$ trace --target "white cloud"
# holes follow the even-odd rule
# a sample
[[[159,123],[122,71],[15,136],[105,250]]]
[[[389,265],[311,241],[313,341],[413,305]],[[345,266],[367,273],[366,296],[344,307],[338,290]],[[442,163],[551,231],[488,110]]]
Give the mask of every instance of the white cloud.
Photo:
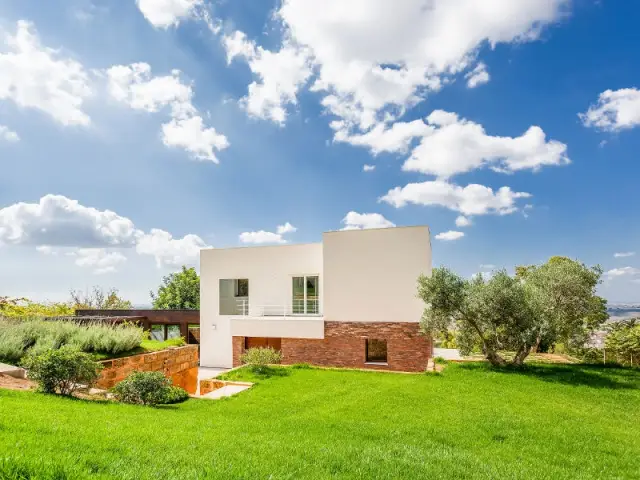
[[[434,0],[427,3],[423,0],[406,0],[400,3],[386,0],[326,0],[321,9],[306,0],[284,0],[276,15],[281,19],[285,27],[285,37],[295,44],[308,49],[319,74],[312,89],[325,92],[336,99],[327,106],[330,111],[357,126],[366,129],[391,108],[399,112],[421,101],[425,92],[439,89],[449,76],[466,68],[481,46],[488,44],[493,47],[500,43],[523,42],[537,39],[543,27],[559,19],[563,7],[569,4],[569,0],[494,0],[490,2],[479,2],[475,0]]]
[[[490,76],[484,63],[480,62],[473,70],[469,72],[465,75],[465,79],[467,79],[467,88],[474,88],[478,86],[486,83],[490,80]]]
[[[7,142],[14,143],[19,141],[20,139],[19,135],[14,131],[3,125],[0,125],[0,140],[3,140]]]
[[[46,195],[37,203],[19,203],[0,209],[0,247],[4,245],[17,245],[34,246],[38,252],[47,255],[57,255],[61,252],[76,257],[76,265],[93,267],[97,270],[113,271],[118,263],[122,263],[123,251],[134,250],[141,255],[150,255],[154,257],[158,266],[169,265],[193,264],[197,260],[200,249],[209,247],[200,237],[194,234],[188,234],[181,238],[175,238],[168,232],[158,229],[152,229],[148,234],[136,228],[132,221],[109,210],[99,210],[81,205],[78,201],[57,195]]]
[[[242,243],[249,244],[267,244],[271,243],[276,244],[283,244],[287,242],[282,236],[283,235],[277,233],[260,230],[261,231],[244,232],[239,235],[239,239]]]
[[[547,140],[544,132],[539,126],[531,126],[525,133],[518,137],[489,136],[481,125],[460,117],[455,113],[435,109],[424,121],[420,119],[409,122],[396,122],[390,126],[380,123],[363,134],[352,134],[345,122],[335,121],[331,124],[336,133],[333,140],[369,148],[374,155],[385,152],[406,153],[416,139],[421,139],[402,166],[403,170],[435,175],[442,179],[484,167],[489,167],[496,171],[508,173],[528,169],[535,171],[550,165],[564,165],[570,163],[566,145],[556,140]]]
[[[626,266],[627,267],[615,268],[605,272],[605,276],[611,279],[612,278],[627,276],[633,276],[640,275],[640,269],[634,267]]]
[[[296,232],[297,230],[298,229],[288,222],[287,222],[283,225],[279,225],[277,228],[277,234],[283,235],[283,234]]]
[[[332,124],[335,131],[334,141],[339,142],[344,142],[356,146],[368,147],[372,153],[376,154],[387,152],[407,152],[411,143],[416,138],[427,135],[433,131],[433,127],[428,126],[423,120],[415,120],[410,122],[398,122],[389,127],[380,123],[364,134],[351,134],[347,125],[345,122],[336,121]]]
[[[615,132],[640,126],[640,90],[636,88],[627,88],[614,91],[609,89],[600,94],[598,101],[595,105],[591,105],[587,112],[579,115],[583,123],[587,127],[594,127],[602,130]]]
[[[472,223],[471,219],[462,215],[461,215],[456,218],[455,223],[457,227],[466,227],[472,225]]]
[[[46,195],[37,203],[19,203],[0,209],[0,244],[17,245],[31,245],[94,247],[119,246],[131,246],[135,243],[138,233],[132,221],[109,210],[102,211],[81,205],[78,201],[57,195]]]
[[[634,256],[637,253],[635,252],[621,252],[617,253],[614,253],[614,257],[617,258],[622,258]]]
[[[470,67],[481,47],[488,44],[492,48],[501,43],[525,42],[537,39],[544,27],[559,20],[571,0],[494,0],[490,2],[438,0],[406,0],[400,3],[386,0],[325,0],[321,9],[307,0],[283,0],[274,17],[284,28],[281,50],[294,49],[304,60],[285,72],[269,69],[254,72],[263,84],[269,84],[271,75],[278,77],[281,82],[298,86],[291,91],[293,98],[300,86],[294,79],[307,78],[310,62],[317,77],[310,89],[324,93],[323,106],[351,126],[366,130],[385,117],[391,121],[407,108],[420,102],[428,92],[438,90],[452,76]],[[253,52],[235,39],[235,43],[225,42],[233,52]]]
[[[527,169],[538,170],[543,166],[568,164],[570,161],[566,154],[567,145],[554,140],[547,141],[544,131],[540,127],[532,126],[520,137],[501,137],[488,135],[481,125],[459,117],[453,113],[436,110],[427,117],[427,122],[434,128],[424,136],[403,165],[403,170],[435,175],[441,178],[445,178],[487,166],[497,171],[510,172]]]
[[[465,236],[466,235],[462,232],[456,231],[446,231],[448,232],[443,232],[436,235],[435,237],[437,240],[448,241],[454,241],[459,239]]]
[[[236,31],[231,35],[224,37],[223,44],[227,52],[227,56],[229,63],[236,57],[244,58],[247,62],[251,71],[257,79],[248,86],[248,94],[242,99],[240,103],[249,115],[283,124],[287,116],[286,105],[297,105],[297,93],[306,83],[311,74],[311,69],[308,58],[304,50],[287,43],[277,52],[266,50],[248,40],[243,32]]]
[[[150,66],[144,62],[128,65],[116,65],[107,70],[109,94],[116,100],[134,109],[149,112],[156,112],[168,106],[172,120],[162,125],[162,141],[166,146],[184,148],[194,159],[218,162],[215,152],[223,150],[229,146],[227,138],[212,127],[206,127],[202,118],[192,103],[193,91],[192,86],[182,83],[179,70],[173,70],[170,75],[152,77]]]
[[[148,21],[156,28],[168,28],[177,24],[183,19],[188,18],[194,15],[196,8],[203,4],[203,0],[137,0],[138,8]]]
[[[350,210],[341,222],[345,225],[343,230],[368,229],[379,228],[386,228],[395,227],[394,223],[388,220],[380,214],[376,213],[358,213]]]
[[[365,164],[363,166],[363,172],[370,172],[374,170],[375,170],[376,166],[375,165]]]
[[[201,249],[210,247],[198,235],[192,234],[187,234],[182,239],[174,238],[170,233],[160,229],[151,229],[150,233],[142,235],[139,239],[136,248],[138,254],[154,256],[158,268],[164,265],[173,266],[179,266],[185,264],[192,264],[196,263]]]
[[[22,20],[17,23],[15,35],[4,34],[5,52],[0,51],[0,100],[13,100],[19,107],[37,109],[49,115],[64,126],[77,125],[86,126],[90,124],[90,118],[82,109],[84,100],[92,94],[88,76],[83,66],[75,60],[63,56],[60,50],[42,46],[33,24]]]
[[[241,243],[250,244],[283,244],[288,242],[283,236],[288,233],[292,233],[297,231],[297,228],[288,222],[284,224],[277,226],[276,232],[272,232],[263,230],[247,232],[244,232],[239,235],[239,239]]]
[[[91,268],[95,274],[99,274],[112,273],[117,271],[117,267],[126,262],[127,258],[120,252],[108,251],[106,249],[98,248],[82,248],[84,249],[79,249],[75,252],[76,258],[75,263],[77,266]]]
[[[169,123],[162,124],[162,138],[165,145],[171,147],[181,147],[190,152],[193,158],[200,160],[209,160],[215,163],[220,163],[213,151],[219,151],[228,147],[229,143],[227,139],[224,135],[220,134],[212,127],[206,128],[200,115],[187,118],[172,119]]]
[[[410,183],[403,187],[395,187],[379,200],[390,204],[397,208],[403,207],[409,203],[428,206],[442,206],[465,215],[479,215],[492,214],[505,215],[517,211],[516,200],[520,198],[529,198],[530,194],[523,192],[514,192],[509,187],[503,186],[495,192],[491,188],[477,184],[471,184],[463,187],[443,181],[438,180],[419,183]]]

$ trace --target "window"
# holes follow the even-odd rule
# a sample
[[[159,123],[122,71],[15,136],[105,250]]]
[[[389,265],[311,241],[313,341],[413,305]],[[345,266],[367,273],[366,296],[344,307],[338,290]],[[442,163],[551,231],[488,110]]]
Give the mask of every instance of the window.
[[[371,339],[366,339],[366,362],[371,363],[387,363],[387,340]]]
[[[249,279],[219,279],[219,315],[247,315],[249,310]]]
[[[235,293],[235,297],[248,297],[249,293],[249,283],[248,279],[235,279],[234,282],[235,290],[234,288]]]
[[[167,325],[166,329],[167,327],[166,338],[169,339],[180,338],[181,336],[180,326],[178,325]]]
[[[319,276],[297,276],[293,278],[292,305],[292,310],[294,314],[319,314]]]
[[[164,341],[165,339],[164,325],[156,324],[150,326],[150,340]]]

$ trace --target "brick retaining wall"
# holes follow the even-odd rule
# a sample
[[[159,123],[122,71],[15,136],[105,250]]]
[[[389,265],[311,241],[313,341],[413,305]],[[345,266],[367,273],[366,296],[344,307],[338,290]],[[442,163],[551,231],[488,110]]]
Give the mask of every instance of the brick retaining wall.
[[[404,322],[325,322],[325,338],[321,340],[281,338],[281,350],[284,364],[309,363],[314,365],[355,368],[365,368],[401,371],[424,371],[432,354],[432,340],[419,332],[419,324]],[[387,365],[374,365],[366,363],[366,338],[387,340]],[[233,337],[233,366],[240,366],[240,356],[244,350],[244,337]]]
[[[173,380],[174,385],[181,386],[188,391],[194,390],[197,383],[198,355],[198,345],[188,345],[181,347],[169,348],[164,350],[99,362],[104,366],[96,386],[103,389],[111,388],[135,371],[159,371]]]

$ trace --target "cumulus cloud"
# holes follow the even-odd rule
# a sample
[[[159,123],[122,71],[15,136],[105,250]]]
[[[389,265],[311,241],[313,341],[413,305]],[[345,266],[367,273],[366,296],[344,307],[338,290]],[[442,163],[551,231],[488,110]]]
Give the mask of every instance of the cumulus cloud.
[[[436,235],[435,234],[435,239],[445,241],[454,241],[459,239],[465,236],[466,235],[462,232],[456,231],[446,231],[448,232],[443,232]]]
[[[298,229],[288,222],[284,224],[276,227],[276,232],[272,232],[263,230],[247,232],[242,232],[239,236],[240,242],[246,244],[282,244],[287,243],[288,240],[284,238],[284,235],[288,233],[294,233]]]
[[[605,272],[605,276],[610,279],[620,277],[625,277],[629,276],[634,277],[640,275],[640,269],[629,266],[625,266],[627,267],[615,268]]]
[[[57,255],[61,252],[76,257],[76,265],[84,267],[92,267],[101,274],[113,270],[127,258],[122,252],[134,250],[139,254],[153,256],[158,266],[167,265],[173,266],[196,263],[200,249],[209,246],[198,236],[190,233],[182,238],[175,238],[168,232],[158,229],[153,229],[148,233],[136,228],[132,221],[109,210],[100,210],[82,205],[77,201],[58,195],[46,195],[37,203],[19,203],[0,209],[0,247],[12,245],[34,246],[38,252],[48,255]]]
[[[455,223],[457,227],[466,227],[471,225],[472,223],[471,219],[462,215],[461,215],[456,218]]]
[[[635,252],[621,252],[617,253],[614,253],[614,257],[617,258],[624,258],[633,256],[637,253]]]
[[[375,170],[376,166],[375,165],[365,164],[363,166],[363,172],[370,172],[374,170]]]
[[[194,234],[188,234],[181,238],[174,238],[170,233],[160,229],[151,229],[150,233],[144,234],[139,238],[136,246],[136,250],[138,254],[154,256],[158,268],[164,265],[171,266],[179,266],[185,264],[192,264],[196,263],[201,249],[209,247],[202,238]]]
[[[162,142],[169,147],[179,147],[185,149],[194,159],[211,161],[215,163],[219,162],[215,153],[229,147],[229,142],[225,136],[217,132],[215,128],[205,126],[203,119],[192,103],[193,91],[192,86],[181,81],[179,70],[173,70],[170,75],[152,76],[150,64],[142,63],[135,63],[130,65],[117,65],[110,67],[107,71],[109,94],[116,100],[127,105],[132,109],[150,112],[157,112],[167,107],[172,120],[162,124]]]
[[[75,253],[76,258],[75,263],[78,266],[92,269],[93,273],[98,274],[114,273],[120,265],[124,263],[127,259],[122,253],[99,248],[89,248],[87,249],[78,249]]]
[[[396,225],[380,214],[376,213],[360,213],[353,211],[349,211],[342,221],[344,225],[343,230],[367,229],[380,228],[386,228],[395,227]]]
[[[484,63],[480,62],[476,67],[465,75],[465,79],[467,80],[467,88],[474,88],[478,86],[488,82],[490,80],[490,76]]]
[[[0,140],[3,140],[10,143],[15,143],[19,141],[20,139],[19,135],[14,131],[3,125],[0,125]]]
[[[417,183],[410,183],[403,187],[396,187],[379,199],[397,208],[410,204],[430,206],[441,206],[460,213],[464,216],[493,214],[504,215],[512,213],[518,209],[516,201],[521,198],[530,198],[530,193],[512,191],[509,187],[502,187],[494,192],[491,188],[477,184],[471,184],[463,187],[440,180]]]
[[[277,234],[283,235],[283,234],[296,232],[297,230],[298,229],[288,222],[287,222],[283,225],[279,225],[277,228]]]
[[[481,125],[461,118],[453,113],[436,110],[427,117],[427,122],[435,128],[422,138],[420,143],[413,151],[402,167],[406,171],[414,171],[444,178],[470,171],[486,166],[498,171],[511,172],[528,169],[536,171],[544,166],[553,165],[562,165],[570,162],[566,154],[567,145],[554,140],[547,141],[544,131],[536,126],[532,126],[520,137],[501,137],[488,135]]]
[[[571,0],[496,0],[491,2],[434,0],[427,3],[423,0],[407,0],[400,3],[386,0],[326,0],[321,9],[306,0],[283,0],[275,14],[276,21],[281,22],[284,31],[282,44],[274,53],[293,48],[308,61],[299,63],[298,70],[292,69],[285,73],[265,69],[254,74],[266,85],[269,75],[286,76],[288,84],[297,85],[295,79],[306,78],[310,62],[316,75],[311,89],[326,96],[322,103],[327,110],[351,126],[365,131],[382,119],[393,120],[410,107],[420,102],[428,92],[437,90],[452,76],[463,71],[471,65],[482,45],[532,41],[538,38],[544,27],[559,20]],[[234,43],[235,50],[251,50]]]
[[[598,103],[590,106],[587,112],[579,115],[583,123],[587,127],[593,127],[601,130],[615,132],[635,127],[640,125],[640,90],[636,88],[626,88],[614,91],[612,90],[607,90],[599,95]]]
[[[196,13],[196,8],[203,5],[203,0],[137,0],[137,6],[146,19],[156,28],[162,28],[166,29],[177,24],[182,20],[192,16]]]
[[[249,115],[283,124],[287,116],[286,105],[295,105],[297,101],[297,93],[306,83],[311,74],[311,68],[305,51],[286,42],[278,52],[266,50],[249,40],[243,32],[236,31],[232,34],[224,37],[223,44],[227,52],[228,63],[237,57],[244,59],[257,79],[248,86],[248,94],[242,99],[240,103]]]
[[[44,245],[60,247],[73,246],[86,247],[131,246],[135,244],[138,233],[132,221],[109,210],[99,210],[81,205],[78,201],[62,196],[49,194],[41,198],[38,203],[17,203],[0,209],[0,245],[28,245],[33,246]]]
[[[10,100],[20,107],[36,109],[45,113],[61,124],[66,126],[75,125],[86,126],[90,124],[90,118],[83,110],[83,105],[86,98],[92,95],[89,78],[82,64],[75,60],[64,56],[61,50],[43,46],[33,24],[22,20],[17,23],[15,34],[5,33],[4,38],[5,51],[0,51],[0,100]]]

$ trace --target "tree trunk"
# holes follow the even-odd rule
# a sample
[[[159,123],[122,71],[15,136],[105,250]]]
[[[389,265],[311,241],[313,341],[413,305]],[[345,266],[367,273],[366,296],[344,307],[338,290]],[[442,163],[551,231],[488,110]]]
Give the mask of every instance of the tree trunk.
[[[485,347],[485,354],[488,361],[494,366],[503,366],[507,363],[506,362],[498,353],[491,349],[489,349]]]
[[[533,353],[537,353],[539,350],[540,345],[541,341],[541,337],[538,335],[536,339],[536,342],[534,346],[532,347],[531,348],[530,352]]]
[[[512,365],[518,366],[522,366],[526,357],[528,356],[531,350],[529,346],[527,345],[522,345],[514,357],[512,362]]]

